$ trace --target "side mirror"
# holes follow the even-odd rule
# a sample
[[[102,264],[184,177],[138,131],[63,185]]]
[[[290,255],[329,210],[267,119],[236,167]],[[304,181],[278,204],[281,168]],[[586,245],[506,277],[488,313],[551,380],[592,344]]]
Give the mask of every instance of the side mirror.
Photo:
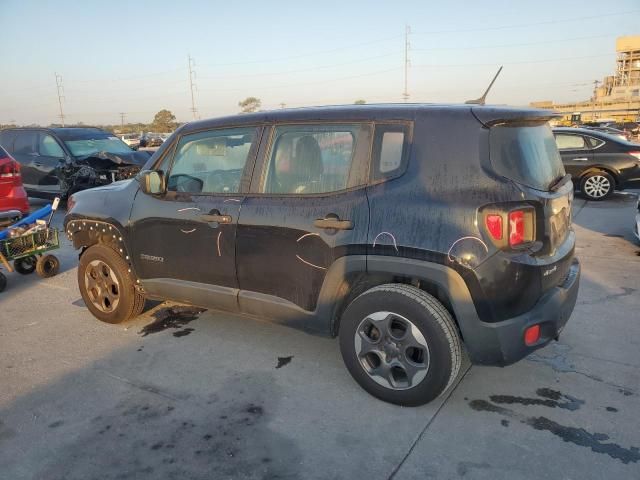
[[[142,192],[146,194],[154,195],[163,194],[166,190],[164,171],[147,170],[142,170],[139,175],[139,179]]]

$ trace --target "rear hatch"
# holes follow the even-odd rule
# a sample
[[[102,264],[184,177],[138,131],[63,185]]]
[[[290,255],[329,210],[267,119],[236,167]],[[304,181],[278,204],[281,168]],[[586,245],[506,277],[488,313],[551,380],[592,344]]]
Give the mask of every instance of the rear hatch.
[[[506,251],[517,256],[517,260],[539,268],[540,284],[543,290],[559,284],[565,279],[572,260],[574,243],[571,228],[571,209],[573,198],[573,186],[570,176],[566,174],[552,131],[548,124],[549,113],[534,110],[520,116],[510,110],[511,117],[496,119],[484,122],[489,129],[490,165],[495,173],[515,183],[520,191],[520,198],[509,202],[505,219]],[[510,229],[515,225],[510,213],[513,209],[525,211],[525,216],[515,217],[515,221],[529,221],[533,224],[523,226],[524,241],[514,247],[510,245]]]

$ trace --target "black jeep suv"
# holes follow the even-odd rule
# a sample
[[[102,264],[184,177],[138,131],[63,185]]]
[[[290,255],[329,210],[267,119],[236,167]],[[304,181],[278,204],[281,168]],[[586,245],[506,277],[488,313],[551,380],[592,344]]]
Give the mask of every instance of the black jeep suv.
[[[135,176],[150,157],[149,152],[137,152],[133,150],[120,139],[109,132],[93,127],[29,128],[7,128],[0,133],[0,144],[21,164],[24,187],[30,196],[48,198],[59,196],[64,198],[76,191],[110,183],[114,181]]]
[[[484,106],[370,105],[283,110],[200,121],[184,125],[163,144],[136,178],[72,195],[64,229],[81,253],[77,279],[83,299],[93,315],[104,322],[119,323],[141,313],[146,298],[164,299],[271,319],[314,332],[339,337],[342,356],[351,374],[366,391],[388,402],[413,406],[432,400],[452,384],[460,369],[463,347],[474,363],[500,365],[511,364],[558,337],[575,305],[581,268],[574,256],[575,235],[571,227],[572,182],[564,170],[548,121],[553,114],[540,110]]]

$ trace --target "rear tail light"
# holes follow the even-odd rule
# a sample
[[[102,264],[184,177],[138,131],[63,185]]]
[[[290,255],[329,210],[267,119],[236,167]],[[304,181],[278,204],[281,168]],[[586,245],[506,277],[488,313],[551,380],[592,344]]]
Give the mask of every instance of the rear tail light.
[[[630,156],[631,155],[633,156],[637,159],[640,160],[640,151],[631,151],[633,152],[628,152]]]
[[[485,227],[492,240],[498,247],[503,248],[509,247],[514,248],[521,248],[535,241],[535,210],[530,207],[523,207],[518,209],[499,211],[493,210],[485,214]]]
[[[503,236],[503,227],[502,216],[498,214],[490,214],[486,216],[485,223],[488,231],[494,240],[502,240]]]
[[[9,161],[5,163],[0,164],[0,178],[15,178],[20,177],[20,167],[19,163],[12,159],[9,159]]]
[[[524,341],[527,346],[531,346],[538,342],[540,338],[540,325],[539,324],[526,328],[524,336]]]

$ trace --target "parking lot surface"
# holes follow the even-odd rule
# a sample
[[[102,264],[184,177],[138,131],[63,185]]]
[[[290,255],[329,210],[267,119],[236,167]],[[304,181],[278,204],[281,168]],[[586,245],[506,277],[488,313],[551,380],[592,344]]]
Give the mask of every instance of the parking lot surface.
[[[431,404],[417,408],[403,408],[379,402],[359,388],[343,366],[337,342],[265,322],[210,311],[200,312],[168,304],[152,304],[142,317],[122,325],[106,325],[95,320],[84,307],[76,283],[77,255],[66,240],[60,253],[62,273],[48,280],[8,273],[8,288],[0,297],[0,479],[107,479],[302,478],[306,479],[543,478],[563,479],[640,478],[640,293],[640,247],[631,234],[637,195],[627,192],[604,202],[589,203],[577,198],[574,204],[574,222],[583,270],[578,304],[560,339],[513,366],[502,369],[465,365],[456,385]]]

